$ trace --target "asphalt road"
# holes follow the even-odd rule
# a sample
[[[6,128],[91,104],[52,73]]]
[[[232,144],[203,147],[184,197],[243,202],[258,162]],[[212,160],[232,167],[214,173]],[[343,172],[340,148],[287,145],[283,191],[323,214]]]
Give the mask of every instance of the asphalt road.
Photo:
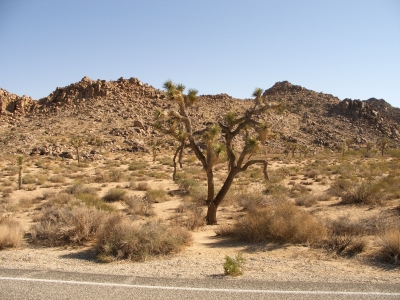
[[[210,299],[214,300],[223,299],[351,299],[400,299],[400,286],[396,284],[369,284],[335,283],[275,282],[238,280],[225,277],[196,280],[189,279],[154,278],[75,273],[47,271],[0,269],[0,299],[115,299]]]

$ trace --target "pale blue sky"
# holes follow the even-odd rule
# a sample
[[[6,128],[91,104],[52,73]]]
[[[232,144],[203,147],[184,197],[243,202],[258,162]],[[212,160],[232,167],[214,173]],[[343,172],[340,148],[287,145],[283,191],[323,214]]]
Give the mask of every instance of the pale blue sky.
[[[35,99],[47,96],[58,86],[62,87],[78,81],[86,75],[93,79],[116,80],[120,77],[135,77],[160,89],[167,78],[182,83],[189,87],[198,89],[201,94],[227,93],[232,96],[242,98],[250,97],[255,87],[268,88],[278,81],[286,80],[316,91],[332,94],[340,98],[367,99],[371,97],[383,98],[394,106],[400,107],[400,0],[264,0],[231,1],[213,0],[143,0],[139,1],[65,0],[0,0],[0,86],[12,93],[31,96]]]

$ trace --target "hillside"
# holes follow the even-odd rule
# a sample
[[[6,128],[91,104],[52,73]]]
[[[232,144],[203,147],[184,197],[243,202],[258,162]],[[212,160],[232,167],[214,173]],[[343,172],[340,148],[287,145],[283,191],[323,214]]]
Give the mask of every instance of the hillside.
[[[90,157],[89,151],[99,147],[108,151],[134,151],[148,149],[149,144],[164,138],[153,129],[153,113],[157,108],[168,109],[173,106],[166,98],[164,92],[140,81],[136,78],[125,79],[121,78],[116,81],[95,80],[85,77],[80,81],[55,90],[49,96],[35,101],[31,97],[14,95],[5,90],[0,89],[0,143],[5,151],[10,153],[39,154],[55,154],[60,155],[68,150],[68,140],[73,136],[85,136],[89,143],[86,149],[86,156]],[[400,109],[392,107],[383,100],[371,99],[364,101],[347,99],[341,100],[329,94],[319,93],[285,81],[279,82],[264,92],[267,101],[277,101],[285,103],[286,111],[282,116],[272,113],[265,115],[265,120],[270,123],[275,131],[280,133],[280,140],[266,141],[270,152],[282,152],[285,142],[297,142],[315,150],[321,150],[325,147],[335,150],[337,143],[353,138],[356,142],[353,147],[358,148],[363,147],[368,142],[376,143],[382,136],[389,136],[392,146],[399,146],[400,130]],[[196,131],[204,128],[204,124],[218,120],[229,110],[240,114],[254,105],[250,99],[236,99],[226,94],[217,95],[201,95],[198,102],[191,111]]]

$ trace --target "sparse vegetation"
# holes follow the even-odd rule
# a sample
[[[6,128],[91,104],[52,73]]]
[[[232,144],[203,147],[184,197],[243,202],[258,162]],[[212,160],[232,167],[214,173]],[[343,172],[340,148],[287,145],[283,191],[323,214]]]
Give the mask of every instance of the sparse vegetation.
[[[164,256],[173,253],[179,252],[183,247],[191,242],[191,235],[185,229],[177,227],[170,227],[162,224],[156,221],[148,222],[142,225],[135,225],[130,222],[121,215],[114,215],[107,220],[99,233],[97,237],[97,256],[100,261],[105,262],[110,262],[114,260],[127,259],[135,261],[143,261],[153,256]]]
[[[146,192],[146,196],[149,202],[158,203],[166,201],[168,198],[168,196],[165,190],[161,189],[148,189]]]
[[[15,248],[20,246],[22,242],[23,233],[19,222],[10,218],[4,218],[0,217],[0,250],[1,250],[5,248]]]
[[[266,241],[275,242],[283,242],[299,244],[314,244],[319,242],[326,237],[327,232],[325,226],[311,215],[297,207],[293,204],[285,200],[279,200],[270,205],[265,206],[246,214],[243,218],[239,219],[233,230],[233,235],[242,240],[248,242],[262,242]]]
[[[111,189],[104,195],[103,200],[106,202],[113,202],[125,200],[124,199],[126,192],[126,190],[118,188],[114,188],[112,189]]]
[[[380,236],[382,246],[379,254],[383,259],[387,260],[391,263],[395,264],[399,264],[400,262],[400,229],[398,228],[386,228],[382,233]]]
[[[228,256],[225,256],[225,261],[223,265],[225,275],[234,276],[238,276],[243,274],[243,267],[246,261],[243,257],[241,253],[238,253],[235,258],[232,258]]]
[[[95,236],[100,227],[108,217],[108,213],[97,209],[93,207],[88,207],[84,204],[79,206],[74,206],[70,208],[66,207],[56,208],[58,207],[49,207],[44,210],[36,225],[33,225],[30,231],[31,239],[32,243],[48,246],[75,245],[82,245],[94,239]]]

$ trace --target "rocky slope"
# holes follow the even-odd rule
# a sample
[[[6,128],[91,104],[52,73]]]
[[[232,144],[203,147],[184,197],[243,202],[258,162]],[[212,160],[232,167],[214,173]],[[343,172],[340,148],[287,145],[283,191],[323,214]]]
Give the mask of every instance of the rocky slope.
[[[83,152],[87,157],[95,159],[99,150],[116,151],[135,151],[148,149],[150,143],[163,138],[153,128],[153,113],[156,108],[168,109],[173,106],[166,98],[164,92],[142,82],[136,78],[125,79],[121,78],[116,81],[92,80],[85,76],[81,81],[57,89],[48,96],[37,101],[25,96],[21,97],[0,89],[0,147],[4,152],[45,155],[70,155],[71,149],[69,139],[74,136],[84,136],[88,142]],[[365,101],[346,99],[342,101],[332,95],[320,93],[283,81],[276,84],[264,92],[265,101],[282,101],[287,109],[284,114],[267,113],[264,117],[280,135],[281,139],[267,142],[271,152],[283,151],[284,143],[288,141],[301,143],[310,147],[326,147],[334,149],[337,143],[350,139],[356,140],[355,147],[361,147],[368,142],[376,143],[382,136],[389,136],[392,146],[400,146],[400,109],[392,107],[383,100],[371,99]],[[217,95],[200,95],[200,99],[190,112],[196,130],[204,128],[204,125],[219,119],[228,111],[234,111],[239,114],[255,105],[248,99],[236,99],[226,94]]]

